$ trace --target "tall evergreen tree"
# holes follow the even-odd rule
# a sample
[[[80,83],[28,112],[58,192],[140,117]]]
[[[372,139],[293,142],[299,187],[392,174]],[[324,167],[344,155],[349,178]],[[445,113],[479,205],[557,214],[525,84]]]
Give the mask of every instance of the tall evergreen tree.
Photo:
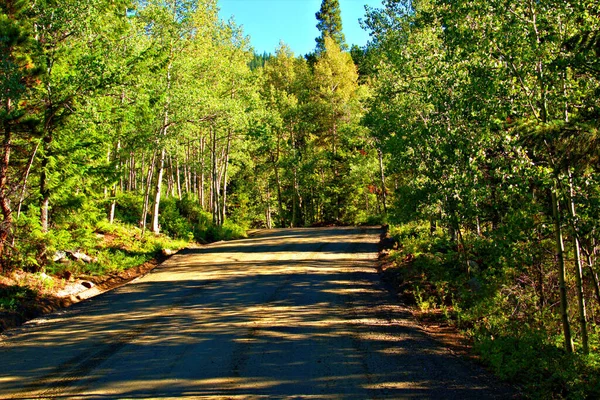
[[[322,34],[315,39],[317,46],[317,52],[319,53],[325,50],[325,37],[330,37],[342,50],[346,50],[348,46],[345,42],[345,37],[342,31],[342,23],[340,9],[339,0],[322,0],[320,11],[315,14],[318,21],[316,26]]]

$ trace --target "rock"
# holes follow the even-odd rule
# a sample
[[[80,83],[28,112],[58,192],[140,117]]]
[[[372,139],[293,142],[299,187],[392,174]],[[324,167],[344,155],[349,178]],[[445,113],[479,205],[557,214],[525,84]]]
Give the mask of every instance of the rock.
[[[68,252],[69,256],[76,261],[81,261],[86,263],[90,263],[98,261],[97,260],[97,258],[88,256],[84,253],[77,251],[75,252]]]
[[[66,258],[67,255],[66,252],[62,251],[56,251],[52,258],[53,262],[57,262],[62,260]]]
[[[176,251],[169,249],[162,249],[162,254],[165,256],[170,256],[175,254],[176,252]]]
[[[92,282],[87,281],[83,281],[82,283],[81,281],[81,285],[89,289],[95,286],[94,285]]]

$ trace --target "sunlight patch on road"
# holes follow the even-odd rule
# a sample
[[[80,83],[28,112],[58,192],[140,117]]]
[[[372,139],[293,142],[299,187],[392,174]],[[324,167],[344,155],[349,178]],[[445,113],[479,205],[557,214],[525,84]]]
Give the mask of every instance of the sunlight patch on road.
[[[112,382],[109,390],[98,385],[95,390],[88,392],[91,396],[110,393],[113,398],[131,398],[132,394],[139,393],[145,398],[154,398],[151,393],[165,393],[159,398],[169,398],[169,392],[177,393],[176,399],[189,396],[193,398],[206,398],[205,395],[210,396],[216,392],[222,393],[226,393],[230,391],[239,393],[240,390],[256,390],[273,388],[280,385],[292,385],[296,383],[295,381],[258,378],[250,377],[246,378],[226,377],[218,377],[198,380],[196,379],[152,379],[151,381],[145,380],[130,380],[118,382]],[[235,395],[231,396],[227,394],[226,398],[235,398]],[[224,399],[223,395],[214,398]],[[148,387],[152,387],[152,391],[148,392]],[[136,394],[133,398],[139,398]],[[246,395],[242,398],[249,398]]]
[[[395,347],[392,347],[384,349],[378,350],[377,349],[377,353],[387,356],[397,356],[409,354],[409,353],[406,349],[402,348]]]
[[[405,340],[403,337],[395,335],[376,333],[371,332],[369,333],[364,333],[360,335],[360,339],[363,340],[369,341],[386,342],[390,342],[399,343]]]
[[[409,389],[412,391],[421,390],[425,393],[430,390],[431,384],[428,382],[422,382],[418,383],[410,382],[411,383],[403,382],[383,382],[381,383],[372,384],[368,384],[361,386],[365,389],[370,390],[393,389],[402,389],[404,390]],[[414,395],[415,399],[416,398],[421,396]]]
[[[200,380],[195,380],[191,382],[195,386],[213,388],[217,387],[221,390],[264,389],[271,388],[279,385],[294,384],[296,381],[284,380],[273,380],[247,377],[249,378],[223,377],[225,378],[211,378]]]
[[[342,288],[338,289],[328,289],[322,290],[323,293],[338,294],[375,294],[379,293],[379,291],[374,289],[360,288]]]

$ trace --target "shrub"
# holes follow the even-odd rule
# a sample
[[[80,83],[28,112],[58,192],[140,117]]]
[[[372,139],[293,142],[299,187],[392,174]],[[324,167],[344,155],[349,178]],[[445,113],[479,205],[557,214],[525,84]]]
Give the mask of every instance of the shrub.
[[[207,240],[212,241],[230,240],[242,238],[246,237],[246,233],[244,228],[230,221],[226,221],[222,226],[216,226],[214,225],[210,226],[206,233]]]
[[[130,192],[126,192],[124,193],[119,193],[116,198],[115,218],[125,223],[133,224],[137,226],[141,216],[143,208],[143,196]]]
[[[188,239],[191,235],[193,238],[193,227],[190,221],[183,217],[178,206],[176,198],[170,197],[161,201],[161,208],[159,218],[159,223],[163,232],[175,238]]]

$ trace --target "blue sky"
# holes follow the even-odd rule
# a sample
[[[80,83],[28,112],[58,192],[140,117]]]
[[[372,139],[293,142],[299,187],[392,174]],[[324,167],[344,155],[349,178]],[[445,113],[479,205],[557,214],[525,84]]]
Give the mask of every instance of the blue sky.
[[[297,55],[303,55],[314,50],[315,46],[315,39],[319,34],[316,25],[315,13],[320,10],[321,0],[218,0],[221,18],[227,20],[233,15],[237,25],[243,25],[244,33],[250,36],[252,45],[258,53],[268,52],[273,54],[282,39],[292,50]],[[342,18],[343,32],[349,45],[356,44],[363,47],[369,39],[369,34],[361,29],[358,20],[364,17],[364,4],[373,7],[381,7],[381,0],[339,0]]]

